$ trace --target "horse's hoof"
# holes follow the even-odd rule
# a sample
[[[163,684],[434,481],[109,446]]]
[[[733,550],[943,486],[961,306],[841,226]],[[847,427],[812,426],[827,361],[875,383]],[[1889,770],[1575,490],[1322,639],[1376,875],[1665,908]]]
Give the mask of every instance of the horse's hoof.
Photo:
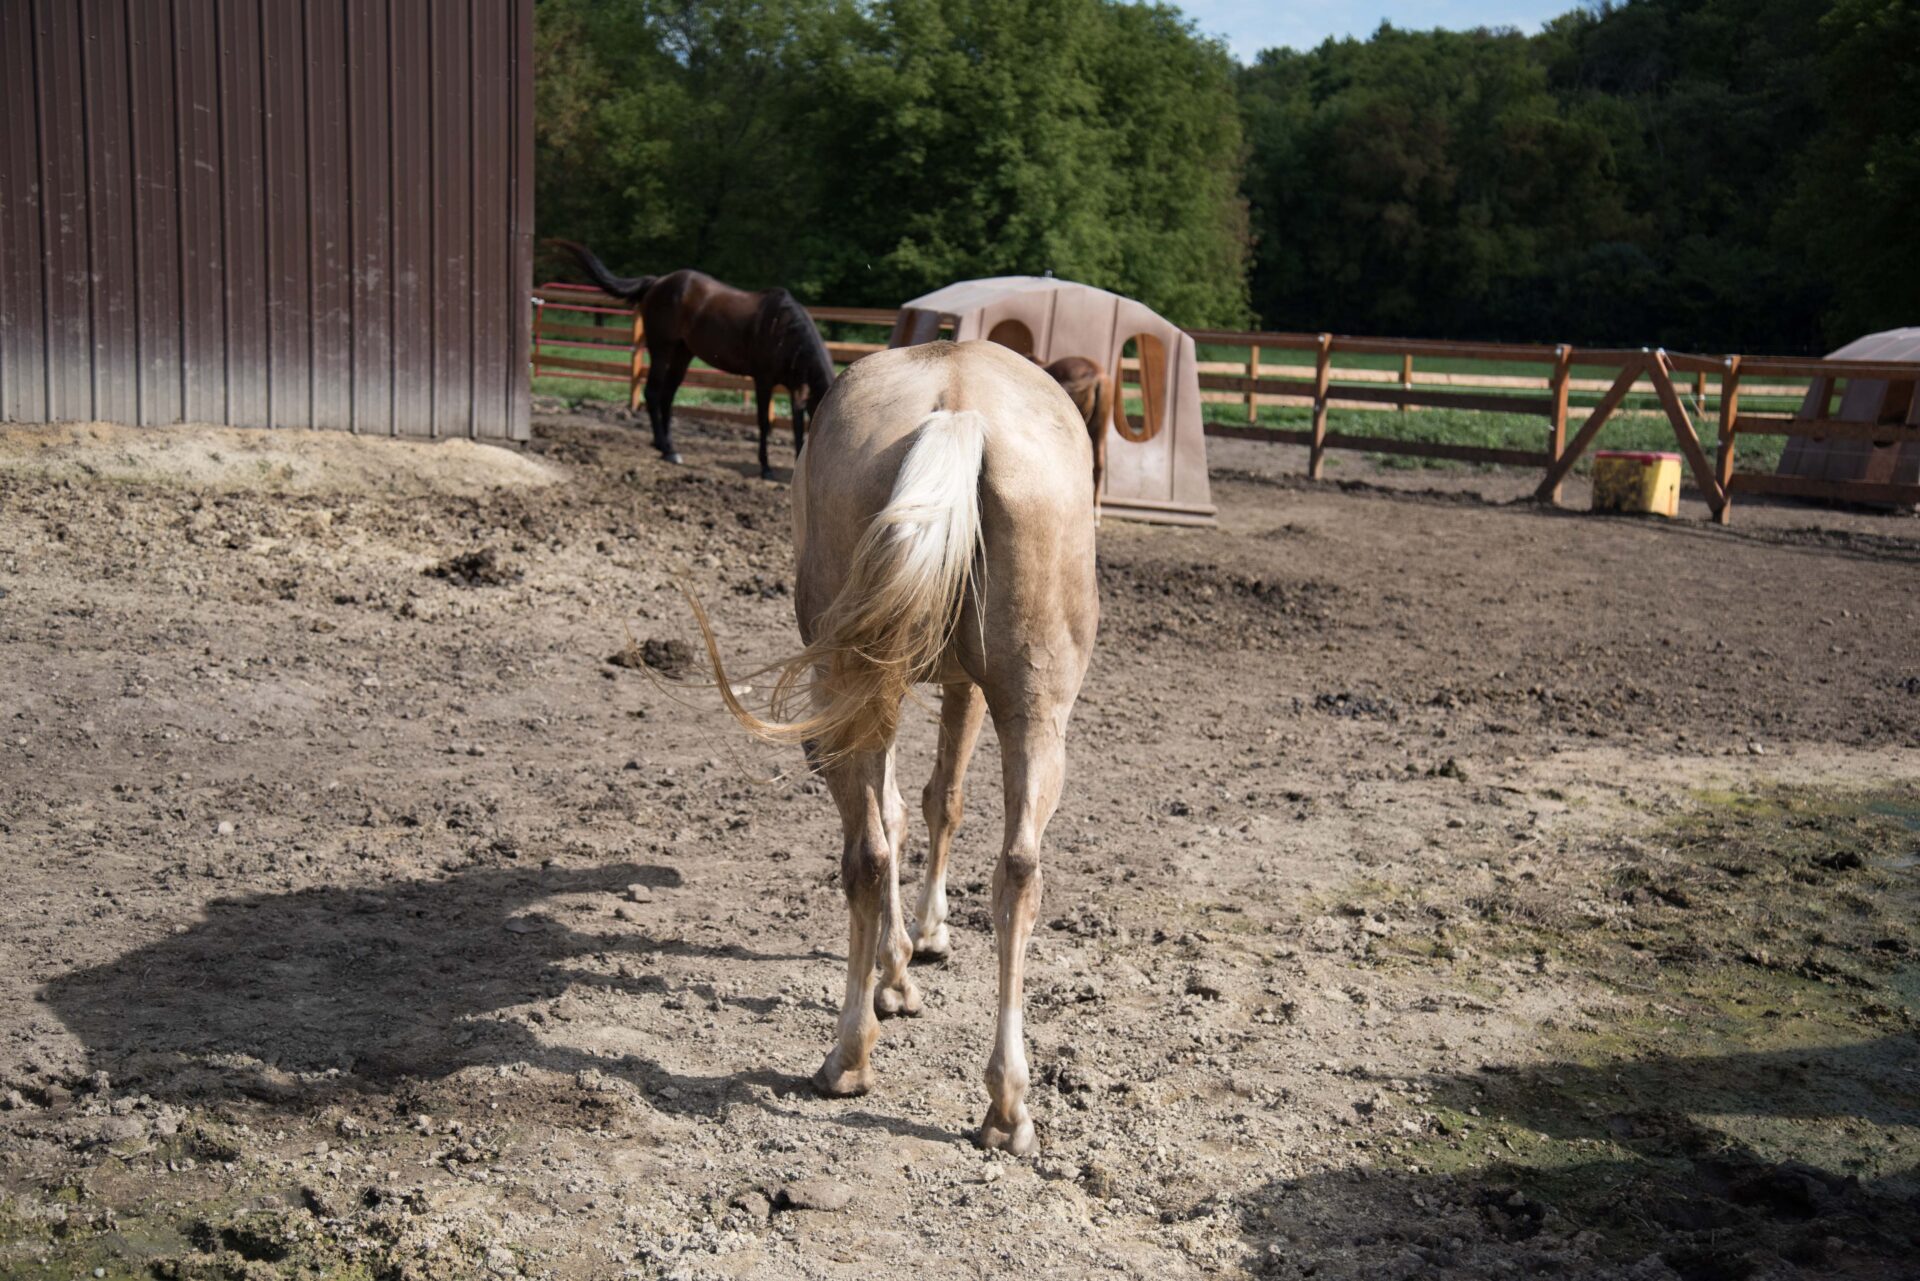
[[[838,1098],[859,1097],[869,1092],[873,1085],[873,1073],[870,1065],[854,1071],[841,1070],[838,1066],[838,1049],[828,1054],[821,1067],[810,1080],[815,1091],[824,1096]]]
[[[776,479],[775,473],[771,468],[763,467],[760,472],[760,479],[768,481],[772,481]]]
[[[889,1018],[897,1015],[916,1016],[921,1013],[923,1006],[922,997],[913,981],[903,974],[897,986],[876,986],[874,1002],[876,1014],[882,1018]]]
[[[996,1123],[990,1114],[974,1138],[976,1145],[982,1149],[1005,1151],[1018,1158],[1032,1157],[1038,1153],[1039,1145],[1033,1124],[1023,1108],[1017,1122],[1009,1129]]]
[[[682,456],[676,451],[663,451],[662,456],[664,461],[671,465],[678,466],[683,464]]]
[[[913,936],[913,954],[912,959],[914,963],[944,963],[950,958],[951,948],[949,931],[946,924],[942,923],[930,934],[923,936],[919,934],[916,927],[910,927],[910,932]]]

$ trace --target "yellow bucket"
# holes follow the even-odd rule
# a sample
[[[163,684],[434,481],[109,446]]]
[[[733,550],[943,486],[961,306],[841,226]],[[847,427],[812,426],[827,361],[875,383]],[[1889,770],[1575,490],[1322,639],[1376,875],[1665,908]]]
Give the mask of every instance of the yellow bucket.
[[[1681,456],[1673,453],[1621,451],[1596,451],[1592,474],[1592,510],[1649,513],[1670,517],[1677,517],[1681,470]]]

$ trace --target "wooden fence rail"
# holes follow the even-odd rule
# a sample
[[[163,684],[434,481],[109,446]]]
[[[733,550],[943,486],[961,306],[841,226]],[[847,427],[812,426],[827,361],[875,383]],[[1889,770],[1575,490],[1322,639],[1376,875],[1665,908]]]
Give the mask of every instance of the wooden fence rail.
[[[629,410],[637,410],[642,403],[646,372],[646,351],[640,318],[630,305],[593,287],[551,282],[533,290],[534,315],[532,351],[532,375],[627,383]],[[710,369],[693,367],[683,376],[682,385],[708,390],[740,391],[743,409],[736,410],[709,404],[698,405],[698,413],[732,420],[753,422],[751,379]],[[816,321],[891,326],[897,312],[893,309],[817,307],[808,309]],[[829,342],[829,355],[842,366],[883,347],[885,343]],[[575,317],[619,317],[616,323],[580,324]]]
[[[1741,434],[1863,441],[1879,446],[1920,441],[1920,395],[1904,423],[1864,423],[1834,419],[1830,408],[1835,389],[1848,378],[1914,382],[1920,368],[1906,363],[1747,356],[1716,357],[1642,349],[1576,349],[1569,345],[1457,342],[1260,331],[1190,330],[1197,343],[1247,348],[1247,361],[1201,361],[1198,375],[1203,401],[1245,405],[1246,425],[1208,421],[1209,436],[1307,447],[1309,478],[1321,479],[1328,449],[1542,469],[1537,499],[1558,504],[1565,480],[1611,418],[1628,411],[1666,418],[1697,487],[1719,524],[1729,522],[1733,494],[1798,496],[1864,503],[1920,505],[1920,485],[1740,473],[1735,470],[1735,443]],[[590,287],[551,283],[534,290],[533,374],[628,383],[630,409],[640,406],[646,366],[641,320],[625,303]],[[1539,449],[1469,445],[1327,430],[1331,408],[1405,413],[1420,408],[1517,414],[1542,420]],[[699,413],[751,423],[751,380],[698,367],[687,372],[685,386],[742,392],[742,410],[701,404]],[[1415,360],[1451,360],[1539,365],[1538,375],[1416,370]],[[810,307],[816,321],[891,327],[897,314],[893,309]],[[1817,414],[1743,412],[1741,398],[1801,399],[1811,386],[1820,393]],[[1258,426],[1259,409],[1273,404],[1311,407],[1310,427],[1289,429]],[[828,342],[834,361],[842,366],[885,346],[881,342]],[[1598,393],[1570,440],[1568,431],[1572,394]],[[1398,370],[1337,365],[1342,356],[1398,357]],[[1693,423],[1717,410],[1717,448],[1711,458]],[[1611,371],[1611,378],[1573,377],[1574,369]],[[1627,410],[1632,396],[1652,397],[1648,409]],[[1301,353],[1308,361],[1274,360],[1282,353]]]

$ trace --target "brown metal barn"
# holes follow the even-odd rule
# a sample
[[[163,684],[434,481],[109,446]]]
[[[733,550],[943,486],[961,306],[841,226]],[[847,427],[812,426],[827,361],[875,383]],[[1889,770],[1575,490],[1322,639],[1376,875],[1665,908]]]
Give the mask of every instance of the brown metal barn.
[[[0,0],[0,422],[92,421],[318,427],[422,437],[527,438],[532,206],[532,0]]]

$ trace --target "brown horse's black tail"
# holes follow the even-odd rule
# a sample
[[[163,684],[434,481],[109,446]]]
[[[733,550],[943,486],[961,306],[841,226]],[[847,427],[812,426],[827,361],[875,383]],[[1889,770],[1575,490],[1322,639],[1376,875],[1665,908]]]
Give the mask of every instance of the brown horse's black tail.
[[[657,276],[626,278],[613,275],[597,257],[584,244],[564,239],[555,238],[547,241],[549,245],[562,250],[569,254],[601,290],[628,302],[637,304],[657,280]]]

